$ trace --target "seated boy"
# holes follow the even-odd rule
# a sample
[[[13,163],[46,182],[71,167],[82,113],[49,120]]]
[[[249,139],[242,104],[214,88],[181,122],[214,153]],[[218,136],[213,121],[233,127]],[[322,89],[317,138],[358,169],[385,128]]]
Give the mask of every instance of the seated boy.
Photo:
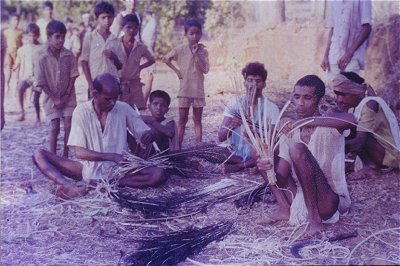
[[[400,167],[400,139],[399,128],[396,117],[393,112],[383,99],[379,97],[365,96],[368,85],[364,83],[364,79],[354,72],[343,72],[333,80],[333,88],[336,95],[338,105],[342,110],[347,112],[351,108],[355,108],[354,113],[358,123],[357,133],[354,138],[346,140],[346,152],[352,152],[358,155],[366,167],[362,171],[366,173],[373,168],[387,169]]]
[[[254,62],[248,64],[243,68],[242,73],[244,80],[244,85],[246,89],[246,96],[242,96],[239,100],[235,99],[229,103],[224,112],[224,118],[220,126],[218,133],[218,137],[219,141],[229,140],[233,146],[235,154],[231,156],[224,167],[224,172],[237,172],[247,168],[255,167],[256,157],[251,154],[252,149],[250,144],[245,139],[243,135],[242,122],[239,111],[239,107],[241,104],[244,109],[250,108],[245,106],[246,97],[251,97],[250,95],[255,94],[253,104],[255,120],[258,122],[258,105],[259,100],[263,109],[264,109],[264,103],[266,100],[266,109],[267,110],[262,110],[261,118],[265,115],[271,120],[271,124],[274,126],[279,115],[279,110],[277,106],[267,98],[262,95],[262,92],[266,85],[267,71],[262,63]]]
[[[344,157],[344,137],[341,133],[348,128],[352,128],[350,124],[344,121],[354,122],[351,114],[336,114],[341,120],[329,117],[319,117],[318,104],[325,92],[325,85],[316,75],[310,75],[304,77],[297,82],[294,88],[293,101],[297,123],[302,123],[306,119],[312,117],[315,121],[297,129],[287,135],[280,138],[279,157],[275,164],[275,169],[277,180],[276,185],[269,186],[276,198],[279,206],[278,210],[269,216],[264,218],[262,222],[267,223],[283,220],[288,220],[291,225],[300,225],[305,222],[309,222],[308,232],[312,234],[323,229],[322,222],[337,222],[340,214],[348,212],[351,201],[345,178]],[[268,179],[265,172],[272,168],[271,161],[260,159],[257,165],[267,183]],[[331,116],[336,115],[331,112]]]
[[[127,149],[127,127],[145,146],[154,141],[155,137],[150,129],[130,106],[117,100],[119,93],[119,85],[115,77],[107,73],[98,76],[94,81],[93,99],[77,106],[72,117],[72,125],[68,145],[74,147],[76,156],[81,161],[76,161],[58,156],[46,150],[40,150],[35,153],[33,159],[40,171],[59,186],[55,194],[64,198],[71,198],[83,195],[87,192],[87,183],[93,180],[95,181],[100,179],[107,180],[111,168],[123,159],[123,154]],[[156,167],[148,167],[135,174],[128,174],[118,180],[118,185],[136,188],[141,188],[159,185],[165,178],[163,169]]]
[[[169,107],[171,100],[170,96],[165,91],[157,90],[150,93],[150,103],[147,105],[151,113],[151,116],[145,115],[142,116],[143,121],[152,129],[156,137],[155,143],[157,148],[161,151],[164,151],[168,149],[173,150],[177,150],[176,124],[174,120],[165,117],[165,114],[169,111]],[[137,144],[135,139],[129,134],[128,137],[129,146],[132,152],[140,156],[148,156],[154,154],[156,151],[154,146],[150,147],[149,146],[150,150],[145,151]]]

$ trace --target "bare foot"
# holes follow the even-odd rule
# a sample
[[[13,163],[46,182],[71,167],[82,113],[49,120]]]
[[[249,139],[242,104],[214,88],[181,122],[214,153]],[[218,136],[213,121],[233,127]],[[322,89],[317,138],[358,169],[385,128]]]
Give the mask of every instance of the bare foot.
[[[323,231],[323,224],[320,222],[310,222],[305,233],[308,236],[312,236],[322,231]]]
[[[55,194],[56,196],[67,200],[82,196],[85,196],[83,195],[87,194],[87,187],[85,182],[78,182],[74,185],[64,185],[60,186],[56,189]]]
[[[266,216],[256,220],[256,223],[265,225],[266,224],[272,224],[279,221],[285,221],[289,220],[290,216],[290,212],[282,209],[277,209],[272,213]]]

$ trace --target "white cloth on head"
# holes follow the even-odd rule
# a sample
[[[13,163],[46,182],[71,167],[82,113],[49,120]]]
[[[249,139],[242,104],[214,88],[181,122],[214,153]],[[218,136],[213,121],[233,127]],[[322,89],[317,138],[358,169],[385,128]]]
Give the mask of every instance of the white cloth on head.
[[[75,146],[85,148],[97,152],[122,154],[128,150],[127,137],[127,128],[133,133],[135,138],[139,139],[144,132],[150,129],[136,112],[127,104],[118,100],[112,110],[108,113],[104,130],[102,131],[100,123],[91,100],[82,104],[78,105],[74,111],[72,118],[71,130],[68,142],[68,146]],[[90,161],[82,160],[83,167],[82,174],[84,180],[93,179],[107,179],[111,168],[116,163],[109,161]]]
[[[290,138],[283,136],[280,141],[280,148],[279,157],[285,160],[291,165],[292,175],[297,187],[297,191],[290,208],[290,216],[289,223],[292,225],[300,225],[307,221],[308,215],[308,211],[304,199],[303,191],[293,166],[293,163],[289,154],[289,147],[291,143],[301,143],[305,144],[318,163],[328,183],[334,192],[339,195],[339,210],[342,214],[349,210],[351,202],[349,193],[345,177],[345,158],[344,145],[345,143],[344,136],[337,131],[337,129],[325,127],[317,127],[311,136],[308,144],[302,141],[300,135],[300,129],[295,130]]]

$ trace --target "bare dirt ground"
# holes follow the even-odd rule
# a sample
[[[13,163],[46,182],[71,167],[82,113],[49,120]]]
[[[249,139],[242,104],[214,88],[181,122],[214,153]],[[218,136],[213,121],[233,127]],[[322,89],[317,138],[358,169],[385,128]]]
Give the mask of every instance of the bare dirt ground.
[[[301,239],[304,226],[295,228],[283,222],[272,225],[261,226],[255,221],[276,207],[271,196],[265,197],[263,202],[257,203],[250,209],[237,209],[231,200],[211,205],[206,212],[190,215],[190,205],[180,211],[180,217],[164,221],[146,221],[141,213],[123,209],[99,190],[92,191],[83,198],[72,201],[62,201],[51,193],[54,187],[37,169],[32,163],[31,156],[36,149],[48,147],[48,124],[44,122],[34,127],[33,107],[26,100],[29,114],[24,122],[15,122],[17,107],[12,90],[6,100],[6,125],[1,134],[1,177],[0,181],[1,231],[1,265],[117,265],[124,257],[136,250],[139,244],[131,240],[135,237],[173,232],[192,226],[201,228],[225,220],[231,220],[234,224],[232,231],[221,241],[211,243],[202,251],[179,265],[258,265],[283,264],[400,264],[400,238],[399,173],[394,172],[377,177],[371,176],[361,180],[348,182],[353,203],[350,213],[334,225],[325,225],[325,233],[310,240],[316,240],[301,251],[302,259],[294,258],[289,249],[297,239]],[[198,180],[173,177],[159,188],[140,190],[135,191],[141,198],[200,189],[225,179],[234,180],[233,185],[206,197],[202,201],[211,203],[218,196],[231,191],[246,190],[262,182],[262,177],[245,172]],[[217,92],[228,91],[229,78],[219,70],[213,68],[206,78],[207,104],[204,113],[204,142],[216,142],[217,131],[222,118],[222,112],[227,102],[233,95],[226,93],[222,94]],[[176,91],[178,79],[163,68],[159,68],[155,80],[154,89],[163,89],[170,93],[173,98],[170,114],[177,115]],[[281,106],[286,99],[288,88],[282,91],[278,84],[269,84],[266,93]],[[358,231],[358,237],[336,242],[328,242],[326,238],[342,233],[351,232]],[[190,120],[187,129],[184,145],[188,148],[194,142],[193,125]],[[85,86],[82,75],[77,82],[78,99],[81,103],[85,98]]]

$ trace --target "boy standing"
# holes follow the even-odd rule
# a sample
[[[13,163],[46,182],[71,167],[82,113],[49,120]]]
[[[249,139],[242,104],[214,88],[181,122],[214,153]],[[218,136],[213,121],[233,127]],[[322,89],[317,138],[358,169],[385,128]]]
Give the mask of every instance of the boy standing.
[[[6,85],[9,91],[10,87],[10,82],[12,74],[12,70],[15,63],[18,48],[22,46],[22,30],[18,28],[20,16],[16,14],[12,14],[10,18],[9,24],[8,28],[4,30],[4,36],[7,43],[6,56],[4,64],[5,64],[5,75]]]
[[[26,43],[22,47],[18,49],[15,69],[17,70],[18,76],[17,88],[19,97],[19,103],[21,110],[21,114],[17,121],[21,121],[25,120],[24,97],[26,90],[33,85],[34,79],[34,63],[39,55],[40,51],[43,47],[38,40],[40,36],[40,29],[36,24],[32,23],[27,26],[25,34],[26,34]],[[40,109],[39,100],[41,91],[33,90],[34,95],[33,102],[36,114],[37,122],[38,124],[40,121]]]
[[[115,66],[114,70],[110,73],[114,73],[121,68],[119,77],[121,88],[121,93],[120,100],[125,102],[132,106],[137,106],[140,111],[146,109],[146,104],[142,89],[142,84],[140,80],[140,71],[145,68],[155,63],[155,59],[145,45],[134,39],[139,30],[139,22],[136,15],[130,14],[123,17],[121,22],[122,30],[124,34],[122,37],[115,39],[107,44],[105,48],[104,53],[110,62],[108,63]],[[146,62],[140,65],[141,58],[146,58]]]
[[[79,74],[75,58],[72,52],[63,47],[66,33],[66,27],[61,21],[53,20],[47,25],[47,34],[48,38],[47,47],[45,47],[38,60],[38,66],[35,70],[35,86],[43,90],[45,94],[43,105],[47,118],[51,121],[50,139],[50,151],[56,155],[57,141],[57,137],[60,131],[60,121],[62,117],[64,121],[64,145],[63,156],[68,158],[68,150],[67,143],[71,127],[71,119],[73,111],[76,106],[76,99],[74,83]]]
[[[173,70],[174,70],[180,80],[180,89],[178,93],[179,105],[178,141],[179,145],[179,149],[181,150],[185,128],[188,118],[189,109],[192,104],[193,108],[193,118],[195,129],[195,139],[196,143],[200,143],[202,139],[202,121],[201,123],[203,108],[205,105],[204,80],[204,74],[208,73],[209,67],[208,53],[204,45],[199,43],[202,35],[202,25],[196,20],[190,20],[185,22],[184,27],[185,35],[189,43],[175,48],[164,57],[164,62]],[[178,61],[177,62],[179,69],[172,64],[172,60]]]
[[[82,45],[82,53],[80,57],[83,72],[88,84],[88,97],[91,98],[90,94],[93,88],[93,77],[95,77],[102,73],[110,72],[118,77],[117,71],[111,72],[115,69],[103,54],[106,44],[116,38],[110,31],[111,26],[114,18],[114,8],[109,2],[100,2],[94,7],[94,11],[98,24],[97,29],[89,33],[86,33]]]
[[[39,18],[36,22],[40,30],[40,39],[39,39],[41,43],[45,43],[47,39],[46,33],[46,29],[48,24],[53,18],[53,3],[50,1],[46,1],[42,3],[43,17]]]

